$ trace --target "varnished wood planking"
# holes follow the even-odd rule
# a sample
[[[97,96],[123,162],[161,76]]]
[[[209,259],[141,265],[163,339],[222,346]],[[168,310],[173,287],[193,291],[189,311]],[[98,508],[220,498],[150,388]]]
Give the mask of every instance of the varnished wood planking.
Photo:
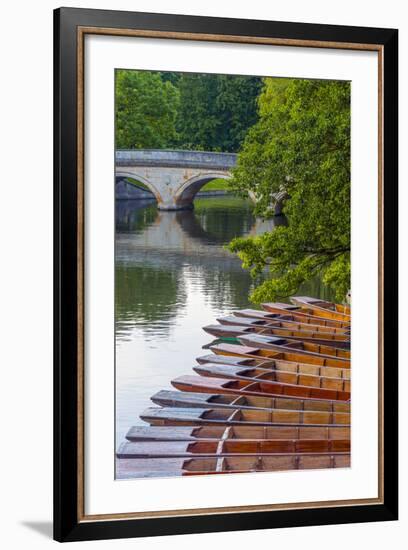
[[[349,398],[349,393],[310,387],[268,382],[250,382],[243,380],[223,379],[185,375],[172,380],[171,382],[173,386],[182,391],[188,391],[210,393],[230,393],[247,396],[272,397],[277,397],[282,396],[303,399],[336,401],[336,400],[348,402]]]
[[[190,408],[156,407],[150,407],[141,413],[140,418],[153,426],[167,425],[182,426],[210,425],[239,426],[278,426],[288,424],[295,426],[306,425],[310,426],[349,425],[350,415],[343,413],[324,413],[312,411],[295,411],[276,409],[263,410],[245,409]]]
[[[336,401],[312,400],[305,400],[289,398],[266,397],[244,396],[237,396],[230,394],[212,394],[188,392],[168,390],[161,390],[155,394],[150,398],[154,403],[161,406],[174,407],[197,407],[201,408],[206,407],[246,409],[253,409],[257,410],[280,409],[312,411],[316,411],[350,413],[350,404]]]

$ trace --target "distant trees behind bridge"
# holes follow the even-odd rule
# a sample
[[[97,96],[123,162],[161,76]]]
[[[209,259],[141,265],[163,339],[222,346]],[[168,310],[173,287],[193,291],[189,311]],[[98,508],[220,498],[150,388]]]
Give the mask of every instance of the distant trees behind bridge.
[[[262,79],[258,77],[243,76],[122,70],[116,70],[116,147],[120,149],[147,148],[156,149],[160,148],[234,152],[238,151],[248,131],[258,120],[257,99],[263,87]]]

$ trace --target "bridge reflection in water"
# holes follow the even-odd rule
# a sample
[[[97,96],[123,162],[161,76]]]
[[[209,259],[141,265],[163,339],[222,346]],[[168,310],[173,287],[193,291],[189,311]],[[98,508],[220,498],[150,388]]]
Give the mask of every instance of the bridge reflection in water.
[[[231,258],[231,254],[222,246],[233,238],[245,235],[257,235],[267,231],[271,231],[274,227],[285,223],[285,218],[281,216],[266,220],[262,220],[252,216],[248,202],[228,197],[221,198],[197,200],[198,210],[170,211],[163,211],[157,210],[155,202],[150,200],[124,201],[116,201],[116,231],[120,233],[133,233],[132,239],[128,244],[134,247],[148,249],[152,251],[179,251],[184,254],[192,253],[195,257],[198,253],[211,256],[218,255]],[[226,216],[225,208],[228,202],[234,206]]]

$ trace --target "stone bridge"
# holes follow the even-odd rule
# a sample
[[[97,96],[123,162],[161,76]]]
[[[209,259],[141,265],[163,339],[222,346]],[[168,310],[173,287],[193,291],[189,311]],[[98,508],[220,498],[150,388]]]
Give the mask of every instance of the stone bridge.
[[[155,196],[160,210],[179,210],[192,208],[194,197],[205,184],[216,178],[227,179],[231,177],[231,170],[236,164],[236,154],[198,151],[164,150],[116,150],[116,180],[119,182],[125,178],[131,177],[145,185]]]

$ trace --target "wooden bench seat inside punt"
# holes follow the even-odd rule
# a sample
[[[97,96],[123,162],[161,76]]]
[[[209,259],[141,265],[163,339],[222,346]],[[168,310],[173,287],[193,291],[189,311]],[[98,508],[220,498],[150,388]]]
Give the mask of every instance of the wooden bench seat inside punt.
[[[237,396],[230,394],[220,394],[198,393],[169,390],[161,390],[150,398],[157,405],[164,407],[199,408],[222,408],[266,410],[272,409],[317,411],[328,413],[350,413],[350,406],[349,402],[317,400],[307,400],[287,398],[243,396]],[[332,418],[332,415],[327,415],[328,419]]]
[[[310,411],[297,411],[281,409],[258,410],[250,409],[201,408],[149,407],[141,413],[140,418],[151,425],[162,426],[224,425],[278,426],[288,424],[295,426],[305,425],[318,426],[341,425],[349,425],[350,417],[349,413],[333,413]]]
[[[322,366],[326,366],[338,368],[350,368],[350,360],[348,359],[325,356],[313,353],[305,352],[301,350],[294,350],[289,347],[290,351],[285,348],[279,348],[278,345],[276,350],[263,348],[259,346],[240,345],[236,344],[221,343],[210,346],[211,351],[216,354],[237,356],[265,361],[268,360],[281,360],[299,363],[305,363]]]

